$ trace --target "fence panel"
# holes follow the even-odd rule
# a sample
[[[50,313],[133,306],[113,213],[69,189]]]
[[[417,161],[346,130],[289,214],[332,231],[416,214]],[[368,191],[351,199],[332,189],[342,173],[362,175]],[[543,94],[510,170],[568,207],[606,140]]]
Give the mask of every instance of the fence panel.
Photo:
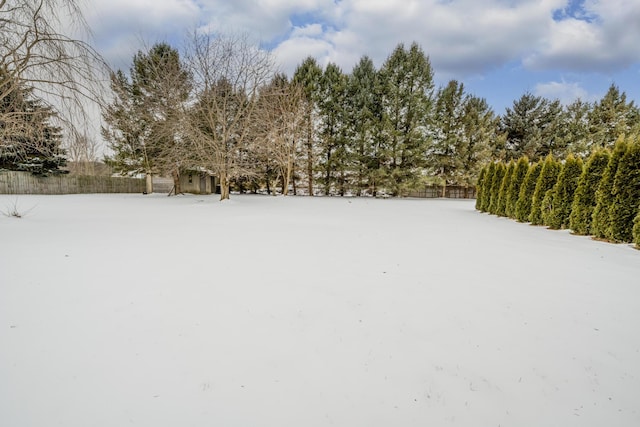
[[[453,186],[448,186],[444,188],[444,198],[467,198],[472,199],[476,197],[475,192],[476,191],[475,187]],[[438,198],[443,197],[443,186],[427,186],[422,189],[410,191],[406,195],[406,197],[425,198]]]
[[[73,194],[106,193],[142,193],[145,189],[145,183],[143,179],[134,178],[94,176],[79,176],[59,175],[43,177],[35,176],[28,172],[4,171],[0,173],[0,194],[35,194],[50,195]]]

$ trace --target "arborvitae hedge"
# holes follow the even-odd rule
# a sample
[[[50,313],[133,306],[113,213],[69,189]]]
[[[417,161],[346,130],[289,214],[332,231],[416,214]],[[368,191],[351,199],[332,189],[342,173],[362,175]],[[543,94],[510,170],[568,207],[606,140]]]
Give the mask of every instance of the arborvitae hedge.
[[[516,206],[516,219],[520,222],[527,222],[529,218],[531,210],[532,198],[537,182],[539,176],[542,169],[542,164],[538,162],[533,164],[529,169],[521,187]]]
[[[633,237],[632,232],[634,224],[633,223],[638,211],[640,204],[640,141],[635,137],[627,138],[627,149],[619,162],[612,191],[613,197],[612,203],[609,209],[610,233],[609,238],[617,242],[622,242],[629,243],[633,241]]]
[[[591,228],[593,212],[596,206],[596,191],[602,178],[605,169],[610,159],[611,154],[608,149],[598,149],[592,153],[588,160],[578,183],[570,216],[570,228],[575,234],[584,235],[589,235],[591,232]]]
[[[544,224],[554,229],[568,228],[573,201],[578,182],[583,170],[583,164],[582,159],[569,155],[563,165],[557,181],[553,188],[552,198],[550,208],[543,217]]]
[[[481,210],[482,202],[482,197],[484,181],[488,166],[486,164],[480,171],[478,178],[478,180],[476,186],[476,200],[475,209],[477,210]]]
[[[505,212],[507,217],[512,218],[516,218],[516,205],[519,195],[520,189],[529,169],[529,162],[527,157],[521,157],[516,164],[507,193],[506,202],[506,207]]]
[[[557,180],[560,168],[560,164],[550,155],[544,161],[532,198],[531,212],[528,220],[534,225],[543,225],[542,212],[542,203],[547,191],[553,188]]]
[[[634,242],[636,246],[636,248],[640,249],[640,209],[634,221],[634,225],[633,232]]]
[[[603,239],[612,239],[610,216],[609,218],[610,207],[613,203],[613,196],[612,191],[618,165],[626,150],[626,141],[624,137],[620,137],[617,141],[609,161],[606,167],[596,193],[596,206],[593,213],[592,220],[592,233],[595,237]]]
[[[496,168],[496,164],[492,162],[489,165],[483,181],[483,189],[481,209],[482,212],[488,212],[490,202],[491,190],[491,185],[493,181],[493,176],[494,178]]]
[[[489,213],[493,214],[497,213],[499,194],[499,190],[503,180],[506,173],[506,166],[502,163],[498,163],[495,167],[495,172],[492,179],[490,191],[490,200],[488,210]]]
[[[506,169],[504,177],[500,186],[497,205],[496,214],[503,217],[506,216],[506,212],[507,194],[509,188],[511,184],[512,178],[515,168],[515,163],[512,159],[509,163]]]

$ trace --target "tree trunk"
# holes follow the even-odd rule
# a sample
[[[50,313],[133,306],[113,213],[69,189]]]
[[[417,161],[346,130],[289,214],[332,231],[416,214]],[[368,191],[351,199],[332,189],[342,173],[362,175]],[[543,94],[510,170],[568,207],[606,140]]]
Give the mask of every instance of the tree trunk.
[[[153,186],[152,177],[152,173],[148,172],[145,175],[146,191],[144,191],[148,194],[152,194],[153,192]]]
[[[220,201],[227,200],[230,198],[230,181],[226,173],[222,173],[220,177]]]
[[[175,195],[182,194],[180,180],[180,175],[177,169],[173,170],[172,175],[174,186],[174,193]]]

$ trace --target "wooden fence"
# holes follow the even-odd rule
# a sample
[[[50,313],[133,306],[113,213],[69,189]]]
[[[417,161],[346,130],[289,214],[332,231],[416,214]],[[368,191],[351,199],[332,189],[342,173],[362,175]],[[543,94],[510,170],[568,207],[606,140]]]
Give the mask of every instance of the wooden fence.
[[[117,177],[56,175],[44,177],[35,176],[28,172],[2,171],[0,175],[0,194],[40,194],[49,195],[72,194],[103,193],[141,193],[145,191],[145,183],[144,179]]]
[[[467,198],[472,199],[476,197],[476,191],[475,187],[453,186],[447,186],[444,190],[444,198]],[[443,186],[427,186],[420,190],[415,190],[411,191],[406,194],[407,197],[424,198],[438,198],[443,197]]]

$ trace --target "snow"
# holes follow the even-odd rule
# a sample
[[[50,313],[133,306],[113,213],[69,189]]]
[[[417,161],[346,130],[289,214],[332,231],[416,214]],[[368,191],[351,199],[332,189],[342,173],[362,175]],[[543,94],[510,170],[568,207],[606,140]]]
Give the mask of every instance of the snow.
[[[640,426],[640,252],[627,245],[614,245],[478,213],[469,200],[390,200],[331,198],[239,196],[221,204],[214,196],[115,195],[5,196],[0,196],[0,211],[17,204],[18,210],[29,211],[22,219],[0,216],[0,425],[9,427],[52,426],[391,426]]]

